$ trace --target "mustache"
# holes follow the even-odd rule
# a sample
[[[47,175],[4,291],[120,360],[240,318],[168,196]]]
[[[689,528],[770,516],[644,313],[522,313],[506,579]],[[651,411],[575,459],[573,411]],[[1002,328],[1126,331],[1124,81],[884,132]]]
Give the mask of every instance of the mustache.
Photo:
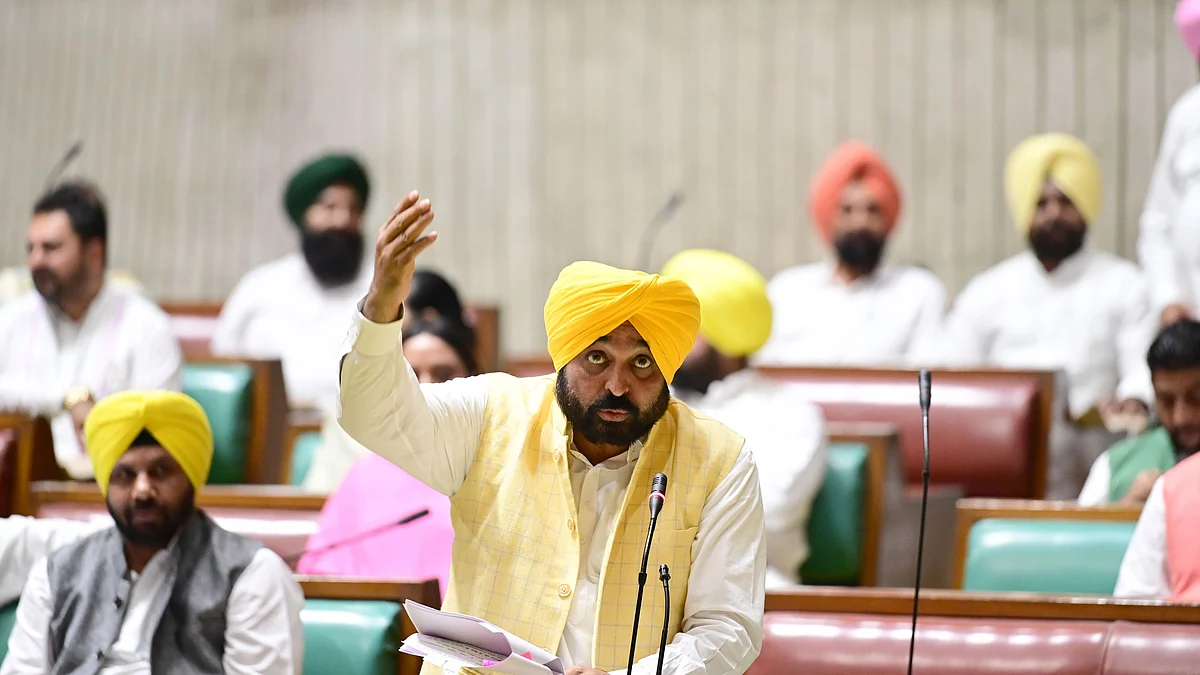
[[[639,409],[633,403],[623,396],[619,397],[609,393],[588,407],[588,412],[593,414],[597,413],[601,410],[621,410],[632,413],[638,413]]]

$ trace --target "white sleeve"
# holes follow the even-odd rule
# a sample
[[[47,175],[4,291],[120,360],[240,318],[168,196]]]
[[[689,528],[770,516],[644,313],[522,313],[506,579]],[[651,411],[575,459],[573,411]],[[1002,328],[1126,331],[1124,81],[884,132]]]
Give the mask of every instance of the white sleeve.
[[[165,314],[156,310],[146,317],[141,339],[135,352],[130,377],[129,389],[182,391],[182,354],[178,340],[171,328],[169,319]]]
[[[262,548],[255,555],[231,590],[226,611],[226,625],[223,670],[230,675],[293,675],[301,672],[304,658],[304,634],[300,616],[304,603],[303,593],[290,570],[280,557],[268,549]]]
[[[30,349],[37,349],[37,340],[49,338],[39,329],[31,324],[29,315],[21,311],[20,304],[0,307],[0,411],[10,411],[49,417],[60,412],[68,388],[55,383],[53,378],[23,372],[22,364],[35,357]]]
[[[768,588],[779,588],[783,579],[789,580],[784,587],[800,584],[799,569],[810,550],[805,531],[812,504],[823,482],[829,454],[829,446],[823,417],[817,406],[796,396],[780,398],[788,402],[786,415],[774,418],[776,433],[769,447],[757,437],[754,442],[763,489],[764,519],[767,536],[765,549],[768,568]],[[765,431],[769,424],[759,424],[760,431]],[[771,453],[769,460],[764,453]]]
[[[9,637],[7,656],[0,667],[0,675],[43,675],[51,671],[49,630],[53,609],[53,603],[45,557],[31,571],[18,605],[14,627]]]
[[[1090,507],[1106,505],[1109,501],[1109,493],[1111,481],[1111,472],[1107,449],[1096,459],[1091,468],[1077,500],[1078,505],[1084,507]]]
[[[22,516],[11,516],[0,520],[0,607],[15,600],[22,595],[22,590],[35,564],[53,551],[95,531],[112,525],[103,521],[92,522],[61,519],[41,519]]]
[[[212,338],[210,348],[215,355],[226,357],[241,357],[248,356],[243,333],[249,315],[253,308],[254,285],[253,281],[254,269],[240,280],[222,306]]]
[[[938,345],[941,340],[945,322],[947,296],[946,289],[940,280],[933,276],[929,289],[921,303],[905,358],[910,364],[919,365],[938,349]]]
[[[1182,281],[1182,271],[1177,257],[1172,229],[1172,221],[1178,211],[1182,198],[1172,176],[1173,151],[1181,141],[1182,129],[1175,115],[1169,115],[1162,139],[1158,156],[1154,167],[1139,224],[1139,236],[1137,244],[1139,262],[1147,274],[1154,306],[1159,310],[1170,304],[1184,302],[1186,298]]]
[[[982,367],[988,364],[993,336],[990,327],[990,303],[986,289],[987,278],[977,277],[967,284],[956,300],[954,306],[943,323],[935,348],[926,350],[917,357],[926,366],[957,367]]]
[[[711,494],[702,511],[693,550],[688,590],[681,630],[666,648],[663,672],[669,675],[720,675],[744,673],[758,656],[762,645],[765,590],[765,535],[762,501],[757,470],[751,450],[744,446],[730,472]],[[634,663],[633,675],[653,675],[657,665],[657,653]],[[625,673],[624,668],[611,675]]]
[[[1125,289],[1126,297],[1123,305],[1116,337],[1119,381],[1116,393],[1117,400],[1136,399],[1150,407],[1155,401],[1150,371],[1146,359],[1148,350],[1158,330],[1158,316],[1152,311],[1149,293],[1145,279],[1139,271]]]
[[[1168,599],[1171,594],[1166,562],[1166,539],[1165,502],[1163,492],[1163,482],[1160,477],[1154,484],[1143,508],[1121,565],[1113,597],[1128,598]]]
[[[338,421],[345,432],[366,448],[395,464],[420,481],[447,496],[453,496],[461,486],[473,462],[481,433],[488,397],[488,376],[477,376],[431,385],[421,385],[403,356],[400,321],[377,325],[358,311],[349,336],[350,348],[342,360],[337,411]]]

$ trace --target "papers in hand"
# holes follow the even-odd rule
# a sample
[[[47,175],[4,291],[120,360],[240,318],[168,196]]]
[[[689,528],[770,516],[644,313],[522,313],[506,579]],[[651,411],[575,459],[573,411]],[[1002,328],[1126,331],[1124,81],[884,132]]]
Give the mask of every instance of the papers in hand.
[[[548,652],[479,618],[437,610],[406,599],[404,608],[417,631],[404,641],[400,651],[421,657],[450,672],[464,668],[480,672],[503,673],[511,675],[562,675],[564,670],[561,660]]]

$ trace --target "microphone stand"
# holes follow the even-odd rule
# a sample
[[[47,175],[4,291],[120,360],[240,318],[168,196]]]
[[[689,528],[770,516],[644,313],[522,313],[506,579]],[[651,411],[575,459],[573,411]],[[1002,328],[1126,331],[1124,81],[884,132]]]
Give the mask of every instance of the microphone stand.
[[[655,236],[659,230],[675,212],[684,199],[682,193],[678,192],[670,197],[648,224],[643,233],[642,239],[639,245],[639,251],[636,269],[647,271],[650,263],[650,256]]]
[[[73,144],[59,161],[52,169],[47,177],[43,187],[43,192],[48,192],[55,182],[56,183],[69,164],[82,152],[82,139]]]
[[[664,592],[665,614],[663,623],[656,671],[656,675],[662,675],[664,662],[665,648],[667,644],[668,632],[671,611],[669,583],[670,578],[669,569],[665,563],[660,566],[660,580],[662,581]]]
[[[920,526],[914,590],[912,625],[907,673],[912,675],[915,650],[915,643],[923,560],[923,549],[926,523],[927,503],[930,475],[930,456],[929,411],[931,396],[931,373],[927,370],[921,370],[918,374],[920,402],[922,417],[924,462],[922,476],[922,492]]]
[[[630,649],[626,673],[631,673],[634,664],[636,643],[640,618],[640,613],[643,601],[644,588],[647,578],[646,569],[653,536],[656,528],[657,514],[652,514],[650,522],[649,531],[638,577],[638,590],[635,608]]]
[[[397,527],[402,526],[429,515],[429,509],[423,509],[415,513],[403,517],[398,520],[381,525],[343,540],[337,541],[313,550],[302,550],[284,557],[284,561],[290,563],[298,560],[306,554],[323,554],[345,545],[355,543],[375,537]]]

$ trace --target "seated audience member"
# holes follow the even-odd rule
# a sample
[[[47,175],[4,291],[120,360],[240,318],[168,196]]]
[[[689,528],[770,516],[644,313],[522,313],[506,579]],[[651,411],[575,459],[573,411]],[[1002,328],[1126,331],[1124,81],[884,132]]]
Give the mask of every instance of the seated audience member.
[[[365,169],[354,157],[328,154],[302,167],[288,182],[284,197],[285,210],[300,234],[300,251],[257,267],[244,276],[224,304],[212,342],[213,353],[224,356],[269,359],[281,359],[289,403],[292,407],[328,410],[334,402],[337,384],[337,361],[345,334],[345,322],[354,316],[356,305],[365,295],[371,280],[371,256],[365,256],[361,219],[369,197],[369,182]]]
[[[13,266],[0,270],[0,306],[13,302],[36,288],[30,271],[27,266]],[[109,270],[106,274],[106,284],[114,288],[120,288],[139,294],[148,299],[152,299],[150,294],[131,272],[123,270]]]
[[[1189,319],[1169,326],[1162,331],[1151,345],[1147,358],[1154,388],[1156,408],[1160,425],[1112,446],[1097,459],[1079,496],[1079,505],[1092,506],[1110,503],[1143,504],[1160,474],[1200,450],[1200,323]]]
[[[195,496],[203,487],[212,461],[213,439],[205,412],[191,397],[173,392],[122,392],[99,400],[84,427],[97,481],[115,524],[55,550],[34,566],[21,597],[2,675],[60,672],[204,672],[290,674],[300,672],[303,654],[302,593],[285,562],[260,544],[221,529],[195,505]]]
[[[435,318],[431,323],[412,323],[403,338],[404,354],[421,384],[432,384],[477,374],[477,367],[474,356],[474,334],[462,323]],[[338,424],[335,415],[330,411],[323,423],[321,441],[303,485],[307,490],[326,493],[338,487],[350,469],[360,458],[372,454],[347,435]]]
[[[674,256],[662,270],[662,275],[683,280],[692,287],[701,305],[701,328],[694,346],[677,372],[673,386],[674,395],[694,409],[716,419],[743,436],[752,448],[759,471],[766,523],[767,589],[799,584],[799,569],[809,555],[806,527],[811,505],[822,483],[828,455],[823,416],[819,408],[799,395],[794,388],[770,379],[748,367],[747,357],[760,347],[771,332],[772,308],[767,296],[765,279],[751,265],[727,253],[709,250],[689,250]]]
[[[413,277],[410,295],[404,302],[404,316],[402,320],[403,329],[407,330],[413,321],[428,322],[440,317],[452,322],[465,324],[465,312],[456,289],[441,275],[430,270],[416,270]]]
[[[1097,219],[1102,202],[1101,177],[1094,155],[1081,140],[1057,132],[1024,140],[1009,157],[1005,177],[1008,202],[1015,226],[1028,239],[1029,249],[974,277],[961,292],[947,320],[944,341],[933,360],[952,366],[1044,369],[1065,371],[1070,424],[1059,424],[1053,436],[1047,495],[1049,499],[1071,499],[1078,495],[1086,473],[1100,453],[1118,440],[1116,420],[1120,417],[1146,417],[1153,393],[1145,357],[1157,327],[1144,277],[1134,263],[1085,245],[1088,226]]]
[[[89,479],[93,470],[81,446],[80,430],[96,399],[110,393],[132,388],[178,390],[181,386],[182,355],[166,313],[140,294],[104,281],[108,250],[106,209],[99,191],[85,183],[62,183],[36,202],[28,229],[28,265],[36,289],[0,308],[0,409],[15,410],[50,418],[56,457],[72,478]]]
[[[848,142],[835,151],[818,171],[810,192],[811,215],[822,239],[833,248],[834,261],[809,264],[781,271],[771,281],[767,289],[775,314],[772,336],[755,358],[756,365],[836,365],[859,366],[900,365],[909,362],[914,351],[935,336],[945,310],[946,291],[941,281],[929,271],[911,266],[883,263],[885,245],[896,225],[901,209],[901,193],[888,166],[872,149],[858,142]]]
[[[51,552],[109,525],[102,521],[90,522],[62,519],[41,519],[22,516],[0,517],[0,608],[19,599],[29,573],[35,564]]]

